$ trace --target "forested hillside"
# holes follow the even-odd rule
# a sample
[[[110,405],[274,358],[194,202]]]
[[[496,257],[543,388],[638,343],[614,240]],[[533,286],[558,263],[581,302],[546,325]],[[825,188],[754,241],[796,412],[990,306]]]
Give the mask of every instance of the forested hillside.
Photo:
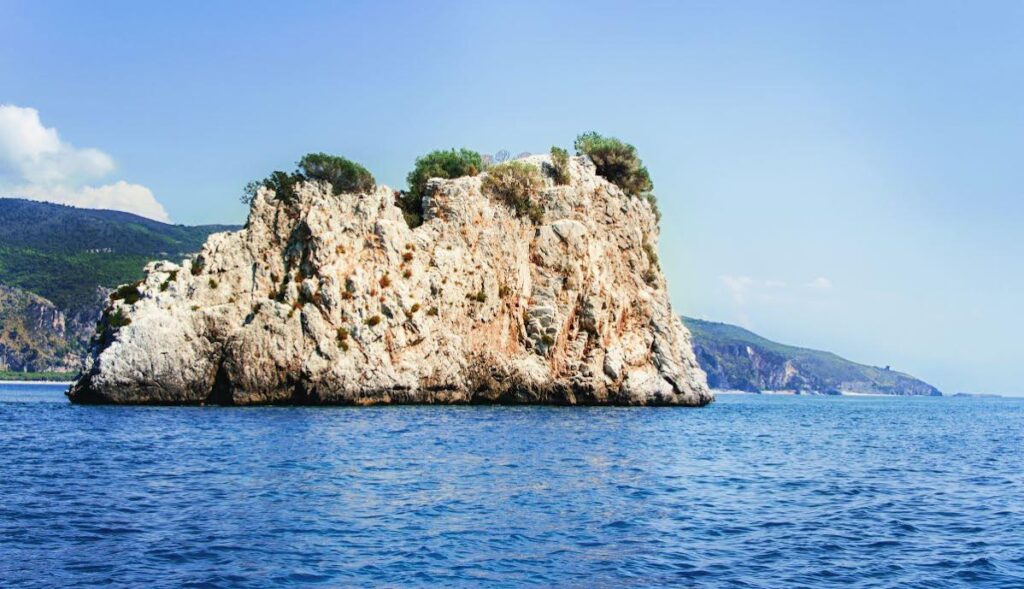
[[[120,211],[82,209],[63,205],[0,197],[0,284],[17,287],[45,298],[64,310],[76,310],[93,305],[97,286],[109,288],[140,278],[142,267],[149,261],[163,258],[176,259],[197,251],[210,233],[232,229],[223,225],[192,226],[170,225]]]
[[[63,205],[10,198],[0,198],[0,287],[6,287],[0,294],[0,370],[26,371],[69,370],[78,366],[108,290],[141,277],[144,264],[156,259],[178,260],[198,251],[208,234],[236,228],[228,225],[187,226],[166,224],[121,211],[83,209]]]

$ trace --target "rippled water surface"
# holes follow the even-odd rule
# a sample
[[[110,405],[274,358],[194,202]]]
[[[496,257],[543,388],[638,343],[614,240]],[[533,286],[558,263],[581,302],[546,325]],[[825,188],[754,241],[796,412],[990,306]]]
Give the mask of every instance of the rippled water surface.
[[[479,407],[291,408],[151,408],[71,406],[55,386],[0,386],[0,586],[203,586],[216,587],[413,585],[610,587],[679,585],[705,587],[1024,587],[1024,399],[803,398],[724,396],[706,409]]]

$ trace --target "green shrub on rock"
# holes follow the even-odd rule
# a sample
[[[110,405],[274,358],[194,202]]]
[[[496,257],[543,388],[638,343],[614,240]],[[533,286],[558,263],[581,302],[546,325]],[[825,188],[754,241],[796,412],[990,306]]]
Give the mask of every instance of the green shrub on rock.
[[[281,171],[274,171],[265,179],[248,183],[245,188],[241,199],[242,203],[247,205],[252,202],[260,188],[265,188],[271,190],[275,193],[275,198],[286,203],[291,203],[295,198],[295,189],[296,185],[306,179],[297,174],[291,174]]]
[[[594,132],[578,135],[575,144],[576,153],[588,156],[594,163],[598,174],[618,186],[630,196],[640,196],[654,189],[647,169],[643,165],[634,146],[612,137],[606,137]]]
[[[128,305],[133,305],[141,299],[142,294],[139,288],[142,284],[142,280],[133,283],[120,286],[114,292],[109,295],[110,300],[113,301],[121,300]]]
[[[567,150],[557,147],[552,147],[550,152],[552,161],[551,167],[553,174],[553,178],[556,185],[568,185],[571,179],[569,172],[568,154]]]
[[[375,179],[365,167],[342,157],[321,153],[311,153],[302,157],[297,164],[298,169],[291,174],[281,171],[274,171],[265,179],[248,183],[244,188],[241,202],[247,205],[251,203],[260,188],[266,188],[275,192],[275,198],[289,204],[295,200],[295,186],[309,180],[323,180],[332,185],[333,194],[369,192],[375,187]]]
[[[413,170],[407,176],[408,190],[398,196],[397,204],[401,207],[410,227],[422,225],[422,199],[428,181],[433,178],[451,179],[466,176],[475,176],[485,169],[485,165],[482,156],[477,152],[467,149],[434,151],[417,159]]]
[[[331,185],[335,195],[346,193],[364,193],[372,191],[376,185],[375,180],[371,173],[364,167],[343,157],[330,155],[323,153],[312,153],[304,156],[298,163],[299,170],[308,178],[326,181]]]
[[[110,328],[116,330],[128,325],[131,323],[131,319],[126,316],[120,308],[115,310],[108,316],[108,324]]]
[[[126,326],[131,324],[131,320],[120,307],[104,314],[97,323],[96,332],[102,339],[109,341],[112,333]]]
[[[661,217],[660,210],[658,206],[657,199],[653,193],[648,192],[642,195],[642,196],[649,204],[652,210],[656,220],[660,223]]]
[[[489,169],[482,183],[483,192],[497,198],[513,209],[517,216],[525,216],[535,223],[540,223],[543,219],[543,209],[534,201],[544,185],[540,171],[536,166],[518,161],[512,161],[497,165]]]

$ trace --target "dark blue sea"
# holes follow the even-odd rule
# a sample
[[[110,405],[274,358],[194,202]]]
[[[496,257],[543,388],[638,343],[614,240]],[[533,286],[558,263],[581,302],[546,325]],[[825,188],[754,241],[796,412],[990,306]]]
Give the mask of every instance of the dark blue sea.
[[[6,587],[549,586],[566,587],[1024,587],[1024,399],[723,397],[707,408],[385,407],[379,408],[167,408],[71,406],[58,386],[2,386],[0,390],[0,586]]]

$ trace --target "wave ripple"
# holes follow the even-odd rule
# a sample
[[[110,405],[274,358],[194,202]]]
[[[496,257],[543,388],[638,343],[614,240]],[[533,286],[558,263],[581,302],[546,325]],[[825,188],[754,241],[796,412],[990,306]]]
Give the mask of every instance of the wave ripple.
[[[70,406],[55,388],[0,386],[0,586],[266,587],[271,586],[601,586],[796,587],[1024,587],[1024,399],[803,398],[726,396],[705,409],[486,407],[285,408],[136,408]]]

